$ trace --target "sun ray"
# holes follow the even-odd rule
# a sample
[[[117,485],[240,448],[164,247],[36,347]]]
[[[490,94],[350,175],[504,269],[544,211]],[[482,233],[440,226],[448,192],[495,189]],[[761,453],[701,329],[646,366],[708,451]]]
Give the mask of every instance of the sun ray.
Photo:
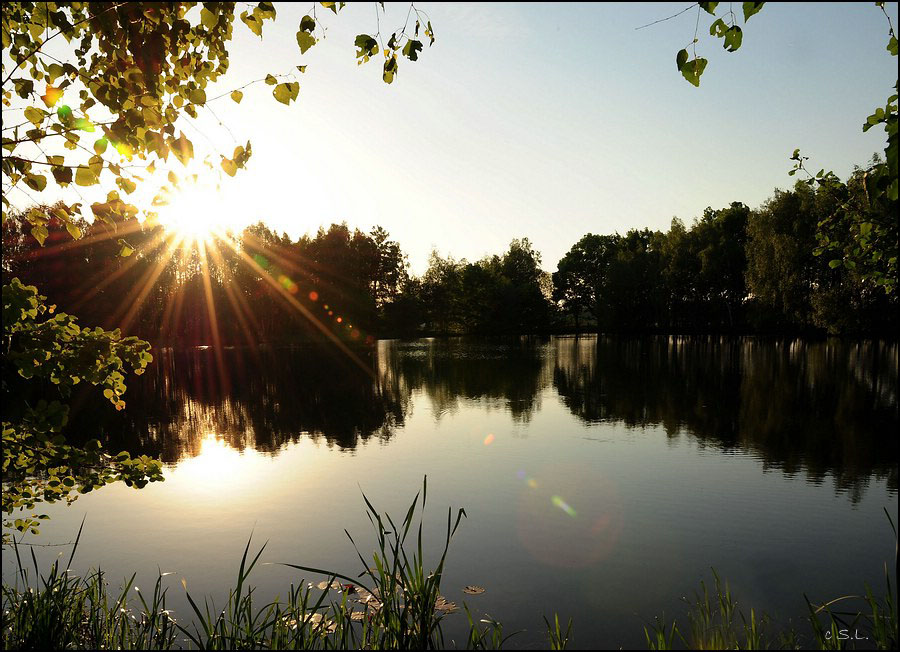
[[[170,248],[148,270],[123,301],[124,305],[117,310],[108,322],[126,332],[135,318],[146,297],[155,285],[157,280],[174,254],[174,250]]]
[[[371,367],[367,365],[344,344],[327,326],[323,324],[305,307],[256,262],[250,255],[240,249],[233,243],[225,241],[227,245],[234,250],[237,255],[268,283],[278,291],[278,295],[292,307],[305,317],[359,367],[366,373],[374,379],[375,374]]]
[[[221,337],[218,324],[218,319],[211,284],[206,246],[206,241],[199,239],[198,244],[201,261],[201,271],[207,311],[213,344],[218,376],[222,385],[221,389],[227,394],[230,390],[230,383],[223,357],[221,345]]]
[[[74,302],[72,309],[74,313],[107,286],[114,282],[139,262],[139,257],[133,257],[125,261],[118,269],[111,273],[104,270],[99,270],[88,278],[83,285],[87,288],[82,296]],[[159,232],[146,246],[146,252],[152,254],[172,235]]]
[[[229,229],[239,230],[246,226],[246,215],[242,214],[231,205],[224,203],[219,187],[200,180],[197,174],[189,176],[182,180],[178,190],[169,199],[167,205],[160,207],[158,214],[158,222],[168,231],[176,234],[187,243],[191,245],[223,238]]]
[[[260,329],[258,322],[247,304],[245,299],[241,293],[235,291],[233,278],[226,278],[223,284],[226,295],[239,323],[241,332],[251,349],[256,349],[256,341],[252,335],[258,333]],[[225,270],[225,263],[217,245],[209,248],[209,254],[221,269]]]

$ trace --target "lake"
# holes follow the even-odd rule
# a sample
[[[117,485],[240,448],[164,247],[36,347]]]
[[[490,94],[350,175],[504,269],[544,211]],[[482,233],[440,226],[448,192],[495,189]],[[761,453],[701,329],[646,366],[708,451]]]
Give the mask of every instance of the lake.
[[[324,348],[158,350],[145,376],[131,377],[123,414],[86,396],[74,396],[71,428],[91,437],[101,434],[111,449],[156,455],[166,463],[166,481],[137,490],[118,484],[81,497],[71,506],[50,505],[39,543],[70,542],[85,517],[84,531],[74,566],[79,573],[101,565],[114,583],[136,571],[138,587],[152,587],[158,568],[165,571],[176,618],[189,619],[181,578],[193,595],[213,594],[220,605],[234,581],[244,544],[269,545],[251,579],[262,601],[305,576],[277,561],[332,569],[355,576],[361,569],[345,527],[367,557],[375,546],[361,491],[381,510],[402,517],[427,474],[426,544],[438,556],[450,505],[468,513],[452,543],[442,586],[446,598],[503,621],[505,633],[525,629],[509,643],[514,647],[544,647],[543,615],[574,619],[575,646],[645,647],[643,628],[657,615],[682,615],[684,602],[714,570],[729,583],[743,609],[767,610],[784,621],[805,615],[804,593],[815,602],[862,591],[864,582],[883,592],[885,563],[895,560],[895,541],[884,509],[896,519],[898,479],[898,346],[895,342],[747,338],[562,336],[547,338],[390,340],[347,352]],[[458,640],[467,618],[460,612],[447,617],[445,634]],[[48,564],[64,547],[35,548],[41,562]],[[12,555],[3,555],[3,579],[11,579]],[[461,588],[475,584],[487,589],[480,595],[465,595]]]

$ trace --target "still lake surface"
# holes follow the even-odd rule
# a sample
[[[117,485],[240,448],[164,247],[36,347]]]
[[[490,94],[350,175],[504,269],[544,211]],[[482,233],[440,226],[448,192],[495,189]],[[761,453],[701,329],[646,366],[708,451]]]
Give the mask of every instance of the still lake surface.
[[[390,340],[356,352],[358,365],[342,353],[319,348],[154,350],[155,360],[144,377],[130,379],[125,413],[77,399],[70,429],[104,433],[109,448],[156,455],[166,461],[165,480],[138,491],[118,484],[81,497],[72,506],[50,505],[39,543],[71,541],[84,517],[84,532],[74,566],[79,573],[102,565],[113,584],[137,571],[137,586],[151,588],[159,569],[175,573],[166,578],[176,618],[189,619],[181,578],[193,595],[212,594],[220,605],[234,582],[240,555],[252,532],[253,547],[269,541],[261,561],[297,563],[355,575],[362,569],[344,530],[350,530],[365,557],[375,546],[361,491],[380,509],[401,518],[427,474],[426,539],[436,558],[444,535],[448,506],[464,507],[468,515],[452,543],[442,587],[446,598],[503,621],[504,631],[527,630],[510,641],[513,647],[545,646],[542,615],[574,618],[575,646],[645,647],[643,628],[657,615],[679,615],[701,579],[711,581],[711,566],[728,581],[741,606],[767,610],[783,621],[805,615],[804,592],[815,602],[884,585],[884,563],[895,560],[895,542],[884,509],[896,517],[898,498],[898,345],[872,341],[686,337],[627,338],[585,337]],[[285,593],[290,582],[323,580],[273,563],[258,567],[251,578],[261,600]],[[460,642],[466,615],[449,615],[444,634]],[[65,548],[35,548],[46,564]],[[3,579],[11,579],[12,555],[3,555]],[[461,593],[470,583],[486,587],[482,596]]]

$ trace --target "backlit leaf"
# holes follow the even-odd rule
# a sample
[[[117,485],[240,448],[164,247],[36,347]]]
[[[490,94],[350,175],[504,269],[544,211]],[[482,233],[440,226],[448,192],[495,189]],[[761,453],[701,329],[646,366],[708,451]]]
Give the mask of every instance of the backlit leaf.
[[[128,257],[134,252],[134,248],[127,243],[124,239],[119,239],[118,242],[121,248],[118,255],[121,257]],[[119,454],[120,458],[124,454],[127,460],[128,454],[124,452]]]
[[[687,62],[682,66],[681,71],[685,79],[695,86],[699,88],[700,78],[707,64],[707,60],[699,57]]]
[[[48,229],[43,225],[39,225],[31,228],[31,233],[39,243],[42,247],[45,241],[49,234]]]
[[[42,123],[44,119],[46,114],[42,111],[34,107],[27,107],[24,112],[24,117],[36,126],[38,126]]]
[[[29,173],[25,173],[24,179],[25,183],[32,189],[36,191],[42,191],[46,186],[47,180],[45,176],[38,174]]]
[[[752,16],[759,12],[762,8],[765,2],[743,2],[743,11],[745,23]]]
[[[728,28],[724,35],[724,44],[723,46],[727,51],[732,52],[736,51],[741,46],[742,38],[742,32],[741,28],[735,25]]]
[[[217,22],[217,18],[214,13],[203,7],[200,15],[201,19],[201,23],[208,29],[212,29],[216,26]]]
[[[291,82],[279,84],[273,90],[273,95],[275,99],[284,104],[288,105],[292,100],[296,100],[299,92],[299,82]]]
[[[296,35],[297,43],[300,48],[301,54],[305,54],[317,41],[315,37],[310,33],[302,30],[299,30]]]
[[[423,44],[417,40],[408,40],[402,51],[403,55],[410,59],[412,61],[417,61],[419,52],[423,49]]]
[[[98,177],[89,167],[81,166],[77,168],[75,175],[75,184],[82,186],[90,186],[98,183]]]
[[[262,27],[262,22],[255,16],[245,11],[240,14],[240,18],[254,34],[261,37]]]

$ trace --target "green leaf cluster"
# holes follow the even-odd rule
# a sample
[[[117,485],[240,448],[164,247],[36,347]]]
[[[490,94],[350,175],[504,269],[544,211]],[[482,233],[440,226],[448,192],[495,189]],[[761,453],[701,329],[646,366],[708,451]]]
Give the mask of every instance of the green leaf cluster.
[[[153,359],[149,343],[134,337],[123,337],[120,332],[79,326],[74,316],[55,312],[55,306],[47,305],[35,286],[26,286],[17,277],[2,287],[3,344],[6,353],[3,363],[3,390],[2,453],[3,490],[2,503],[4,514],[33,509],[36,503],[75,499],[79,495],[120,479],[131,486],[142,487],[151,481],[162,480],[161,463],[145,456],[133,458],[125,451],[114,458],[102,452],[102,445],[95,439],[82,448],[67,444],[62,432],[68,420],[68,406],[59,400],[69,397],[73,387],[84,382],[97,387],[117,410],[124,409],[125,373],[132,372],[139,375]],[[27,401],[23,391],[13,391],[12,373],[27,382],[29,389],[44,388],[57,398]],[[37,523],[42,517],[16,518],[11,525],[20,531],[38,532]]]
[[[816,255],[830,255],[829,267],[834,268],[843,267],[854,272],[862,279],[874,282],[890,295],[896,291],[898,280],[898,241],[900,237],[900,226],[897,219],[898,209],[898,176],[898,151],[900,144],[898,134],[898,90],[900,86],[895,81],[894,92],[888,97],[884,106],[876,108],[861,127],[863,132],[880,125],[884,128],[887,138],[883,157],[875,157],[866,168],[858,168],[845,185],[831,172],[820,171],[814,176],[803,167],[807,157],[799,156],[799,150],[794,150],[791,160],[796,162],[789,175],[803,170],[809,177],[804,183],[828,190],[838,198],[834,210],[818,223]],[[894,57],[898,56],[897,40],[889,21],[889,38],[886,50]]]
[[[736,52],[742,46],[743,32],[733,11],[729,8],[727,14],[711,23],[709,30],[710,35],[723,39],[723,47],[727,52]],[[695,46],[698,41],[696,34],[689,47],[694,47],[694,55],[691,59],[686,48],[679,51],[676,56],[677,69],[687,81],[696,87],[699,87],[700,79],[708,63],[707,59],[697,56]],[[761,10],[765,2],[744,2],[743,7],[744,23]],[[697,3],[698,21],[700,16],[699,12],[704,11],[715,17],[719,2],[702,2]]]
[[[235,2],[196,3],[121,2],[117,3],[5,2],[1,34],[4,62],[2,101],[5,110],[22,110],[24,123],[4,120],[2,174],[9,187],[23,186],[34,192],[45,192],[52,184],[88,187],[103,183],[110,173],[118,189],[130,195],[145,178],[132,171],[140,166],[152,173],[157,164],[168,164],[170,154],[184,166],[194,157],[194,145],[177,126],[184,115],[196,118],[200,108],[219,98],[209,96],[208,89],[230,68],[229,49],[236,17],[257,36],[262,37],[264,22],[277,19],[275,4],[263,1],[239,11]],[[319,21],[314,10],[302,17],[296,37],[302,55],[318,42]],[[273,98],[286,105],[298,98],[299,82],[279,83],[272,76]],[[408,38],[401,53],[412,61],[418,60],[422,42]],[[390,84],[396,71],[397,58],[389,55],[382,79]],[[367,36],[362,61],[381,51],[374,38]],[[68,43],[68,56],[50,55],[44,45]],[[22,151],[43,150],[52,146],[61,148],[38,160]],[[43,243],[47,229],[35,222],[33,236]],[[319,3],[336,15],[345,3]],[[225,95],[240,103],[244,93],[239,88]],[[421,12],[411,5],[418,37]],[[223,164],[224,173],[233,174],[241,165]],[[99,137],[85,147],[84,134],[98,133]],[[11,205],[4,192],[3,222]],[[434,42],[433,31],[429,20],[425,33]],[[128,212],[128,217],[137,217],[137,210]]]

